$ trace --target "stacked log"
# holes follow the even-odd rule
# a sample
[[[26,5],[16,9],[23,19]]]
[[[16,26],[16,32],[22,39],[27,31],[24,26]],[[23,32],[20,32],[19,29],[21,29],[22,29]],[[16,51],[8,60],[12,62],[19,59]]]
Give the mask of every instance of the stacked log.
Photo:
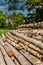
[[[7,39],[2,33],[2,37],[3,37],[2,39],[5,43],[7,40]]]
[[[10,42],[11,39],[10,38],[12,37],[12,39],[16,39],[17,41],[21,42],[26,45],[35,50],[41,53],[41,54],[43,54],[43,50],[40,49],[34,45],[29,42],[27,42],[22,39],[19,38],[17,37],[12,35],[11,33],[9,33],[6,36],[8,36],[9,35],[9,37],[10,37],[9,39],[10,39],[10,40],[8,40]],[[12,43],[12,45],[15,45],[13,44],[15,41]]]
[[[33,52],[29,49],[27,49],[31,51],[29,52]],[[37,53],[33,55],[35,55],[38,53],[34,52]],[[14,47],[14,44],[13,45]]]
[[[18,30],[20,28],[30,28],[37,29],[35,28],[39,29],[39,28],[43,29],[43,22],[37,22],[39,23],[34,23],[26,24],[18,26]]]
[[[38,22],[38,23],[23,25],[19,26],[17,30],[13,30],[11,31],[10,29],[10,32],[7,32],[6,35],[3,35],[3,33],[1,38],[0,36],[0,62],[1,64],[0,65],[4,65],[2,64],[7,65],[11,65],[9,64],[14,65],[43,65],[43,22]],[[3,61],[2,62],[2,60],[3,60]]]
[[[7,33],[5,37],[7,38],[7,41],[5,42],[3,41],[3,39],[2,39],[4,37],[0,38],[0,42],[1,44],[0,44],[0,47],[2,52],[5,60],[6,61],[7,65],[9,65],[10,63],[14,63],[14,65],[28,65],[29,64],[29,65],[41,65],[42,64],[43,65],[43,63],[42,62],[43,61],[43,49],[41,49],[34,45],[33,44],[21,38],[18,36],[14,34],[12,34],[12,32],[11,33],[10,32]],[[13,53],[11,53],[11,56],[9,55],[9,51],[13,52]],[[9,63],[9,58],[12,58],[10,59],[11,62]],[[16,33],[16,31],[15,32]],[[5,56],[7,56],[5,57]],[[7,58],[7,57],[9,57]],[[12,62],[12,61],[14,61]],[[17,33],[18,33],[18,32]],[[24,37],[24,36],[23,36]],[[4,50],[3,50],[4,49]],[[4,52],[4,53],[3,52]],[[8,59],[8,60],[7,59]],[[11,61],[12,60],[12,61]],[[42,60],[42,61],[41,60]],[[25,61],[25,62],[24,61]]]
[[[0,42],[6,51],[8,55],[14,62],[14,64],[19,65],[20,65],[16,58],[14,57],[15,53],[13,53],[13,52],[9,47],[7,44],[7,42],[3,43],[5,42],[1,41]]]
[[[43,52],[43,50],[33,45],[33,46],[29,43],[28,42],[26,43],[26,41],[24,41],[23,39],[22,40],[20,38],[18,38],[18,36],[17,37],[15,35],[12,35],[11,33],[8,32],[7,35],[5,35],[11,37],[9,39],[12,38],[12,39],[15,39],[18,40],[20,42],[20,41],[23,42],[25,44],[26,43],[25,48],[24,48],[28,52],[36,56],[36,57],[38,57],[38,58],[41,57],[39,54],[36,52],[38,50],[40,49],[40,51],[37,52],[41,52],[42,51]],[[11,40],[10,41],[9,40],[7,40],[12,45],[16,48],[18,49],[18,47],[15,46],[15,45],[18,45],[19,44],[19,45],[22,45],[24,47],[21,42],[21,44],[20,43],[18,43],[17,44],[13,42],[13,41],[11,42]],[[36,51],[32,50],[32,47],[33,47],[33,49],[35,49]],[[29,45],[29,48],[28,47],[26,47],[26,45]],[[42,59],[43,59],[43,53],[41,53],[42,54]],[[23,52],[20,50],[20,52]],[[30,44],[30,45],[29,45]]]
[[[32,38],[24,36],[23,34],[20,34],[15,31],[16,32],[10,32],[13,34],[19,37],[20,38],[21,38],[27,41],[28,42],[30,42],[40,48],[43,49],[43,43],[42,42]]]
[[[3,57],[3,56],[0,48],[0,65],[4,65],[2,64],[6,65],[6,64]]]
[[[28,43],[28,46],[25,45],[25,49],[24,46],[22,47],[30,53],[36,56],[36,57],[38,57],[40,60],[42,56],[42,59],[43,59],[43,50],[35,46],[36,46],[31,44],[31,43]],[[10,33],[8,33],[9,35],[6,35],[6,36],[9,36],[9,38],[11,40],[10,38],[14,39],[15,37],[12,36]],[[17,47],[15,46],[16,44],[14,45],[14,42],[11,43],[14,47]],[[21,41],[23,41],[23,40],[20,40],[20,38],[18,40],[17,37],[16,37],[17,40],[21,42]],[[23,42],[23,44],[21,43],[23,45],[23,44],[27,44],[26,42]],[[38,52],[40,52],[42,55],[40,55]],[[34,50],[31,50],[31,49],[34,49]],[[35,51],[35,50],[37,50]],[[37,51],[39,51],[37,52]],[[20,35],[20,34],[19,35]],[[10,36],[9,35],[10,35]],[[12,37],[13,37],[13,38]],[[9,42],[9,41],[8,41]],[[19,43],[18,43],[19,44]],[[18,47],[17,48],[18,48]]]
[[[35,29],[35,30],[23,31],[16,31],[19,33],[26,35],[28,37],[29,37],[39,40],[43,42],[43,30],[39,29],[40,30]]]
[[[0,46],[2,53],[7,65],[15,65],[15,64],[10,58],[7,54],[2,45],[0,43]]]

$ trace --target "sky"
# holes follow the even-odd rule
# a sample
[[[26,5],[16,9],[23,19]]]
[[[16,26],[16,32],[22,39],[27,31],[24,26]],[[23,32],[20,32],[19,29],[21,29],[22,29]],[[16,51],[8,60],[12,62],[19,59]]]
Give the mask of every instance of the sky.
[[[28,13],[33,13],[33,11],[31,11],[29,12],[26,7],[25,5],[24,7],[25,2],[23,1],[16,5],[17,10],[13,10],[9,11],[8,10],[9,3],[8,5],[7,1],[3,0],[0,0],[0,11],[3,11],[1,12],[6,13],[10,15],[14,13],[15,11],[16,14],[21,13],[26,17]],[[23,10],[20,10],[20,7],[23,6]]]

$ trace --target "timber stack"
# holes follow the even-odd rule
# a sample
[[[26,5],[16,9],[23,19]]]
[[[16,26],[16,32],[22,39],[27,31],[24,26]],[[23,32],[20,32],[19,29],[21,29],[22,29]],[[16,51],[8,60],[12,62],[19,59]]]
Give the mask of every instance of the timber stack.
[[[30,24],[26,25],[28,24],[19,26],[17,30],[10,31],[5,34],[6,35],[1,34],[3,35],[0,37],[0,65],[11,65],[9,64],[14,65],[43,65],[43,22],[39,22],[39,23]]]
[[[18,30],[22,30],[23,27],[23,30],[28,29],[43,29],[43,21],[41,22],[35,23],[37,22],[34,23],[26,24],[18,26]]]

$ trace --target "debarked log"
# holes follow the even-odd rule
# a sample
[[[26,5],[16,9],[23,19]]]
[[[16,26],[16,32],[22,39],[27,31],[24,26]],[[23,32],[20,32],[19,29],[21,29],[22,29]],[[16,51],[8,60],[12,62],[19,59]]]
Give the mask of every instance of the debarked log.
[[[22,65],[29,65],[27,64],[31,65],[32,64],[28,61],[27,61],[25,57],[20,53],[13,47],[11,46],[13,45],[7,44],[12,50],[15,54],[15,56],[19,61],[21,64]]]
[[[12,50],[11,50],[7,44],[9,44],[7,42],[3,43],[5,42],[1,42],[2,44],[8,55],[9,57],[10,55],[10,57],[14,62],[16,65],[21,65],[19,63],[14,56],[14,54]],[[4,44],[5,45],[3,45],[3,44]]]
[[[8,47],[7,43],[6,41],[6,45],[4,42],[2,42],[1,38],[0,41],[1,39],[0,43],[2,44],[5,49],[7,53],[10,57],[14,56],[14,54],[12,50]],[[4,44],[5,45],[3,45],[3,44]]]
[[[29,42],[31,42],[31,44],[33,44],[37,46],[42,49],[43,49],[43,43],[42,42],[29,37],[27,37],[22,34],[18,33],[16,31],[14,32],[10,32],[13,34]]]
[[[1,50],[0,48],[0,65],[6,65],[6,64],[3,57]]]
[[[43,22],[39,22],[37,23],[33,23],[22,25],[18,26],[18,30],[20,28],[43,28]]]
[[[7,65],[15,65],[15,64],[7,54],[2,45],[0,43],[0,46],[2,53]]]
[[[40,59],[43,60],[43,55],[42,55],[36,51],[35,51],[27,46],[21,43],[20,43],[24,48],[24,49],[35,56]]]
[[[10,41],[12,40],[7,39],[8,44],[9,43],[19,50],[23,49],[23,46],[15,43],[15,42]]]
[[[10,39],[12,37],[14,39],[16,39],[16,41],[20,41],[22,43],[26,45],[32,49],[33,49],[38,52],[42,54],[43,56],[43,50],[37,47],[29,42],[26,41],[22,39],[12,35],[13,34],[9,33],[7,35],[9,34]],[[8,42],[12,41],[8,39]],[[15,41],[13,42],[15,43],[17,43]],[[11,44],[14,45],[13,43]],[[19,43],[18,42],[18,44],[19,44]]]
[[[43,56],[37,52],[35,51],[30,49],[30,48],[25,45],[25,47],[22,43],[18,43],[18,44],[12,42],[12,43],[10,42],[12,41],[8,42],[14,46],[14,47],[20,50],[18,46],[16,46],[20,44],[25,50],[26,50],[35,56],[42,60],[43,58]],[[21,47],[21,49],[22,49],[22,48]]]

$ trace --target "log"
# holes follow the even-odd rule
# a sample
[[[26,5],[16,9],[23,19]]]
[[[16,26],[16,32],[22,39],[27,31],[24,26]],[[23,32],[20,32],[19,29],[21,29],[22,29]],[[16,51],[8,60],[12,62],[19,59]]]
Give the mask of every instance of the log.
[[[4,45],[5,46],[3,46],[8,54],[8,56],[10,56],[13,61],[14,61],[16,65],[21,65],[19,63],[14,56],[14,54],[12,50],[11,50],[7,44],[7,43],[6,41]],[[3,44],[4,42],[0,42]]]
[[[29,24],[25,25],[27,24],[23,25],[21,25],[17,28],[26,28],[31,27],[29,28],[34,28],[34,24],[30,24],[32,23]]]
[[[30,49],[29,47],[27,50],[27,51],[38,58],[43,61],[43,55],[42,55],[35,51]]]
[[[30,34],[42,35],[43,37],[43,29],[34,29],[36,30],[32,29],[31,30],[25,31],[17,31],[17,32],[22,33],[26,34],[25,33],[29,34],[32,33]]]
[[[5,41],[6,43],[7,39],[2,33],[2,39],[4,43]]]
[[[15,64],[7,54],[4,49],[2,45],[0,43],[0,47],[3,54],[5,60],[7,64],[8,65],[15,65]]]
[[[9,44],[7,44],[12,50],[15,54],[15,56],[19,61],[21,64],[22,65],[29,65],[27,64],[31,65],[31,63],[25,59],[26,58],[13,47]]]
[[[14,54],[10,48],[8,47],[7,42],[5,42],[4,47],[8,54],[15,63],[16,65],[20,65],[16,59],[15,57],[14,59]],[[1,42],[2,44],[4,43],[2,42]]]
[[[18,29],[23,28],[42,28],[43,30],[43,22],[37,22],[39,23],[34,23],[26,24],[18,26]]]
[[[6,36],[12,41],[14,41],[14,39],[10,38],[7,34]]]
[[[43,50],[30,43],[25,41],[24,40],[12,35],[11,33],[7,33],[10,35],[10,39],[12,36],[12,38],[17,40],[18,41],[19,41],[24,44],[31,48],[32,49],[33,49],[38,52],[42,54],[43,54]],[[11,41],[9,40],[8,40],[9,42]],[[14,40],[14,42],[15,42],[15,41]]]
[[[35,33],[30,32],[30,33],[23,31],[24,32],[20,31],[21,32],[17,31],[20,33],[23,33],[25,36],[33,38],[37,40],[39,40],[43,42],[43,38],[42,33],[41,35],[37,35],[41,33]]]
[[[19,50],[23,49],[23,46],[21,45],[15,44],[17,43],[10,41],[12,40],[7,39],[8,44],[9,43]]]
[[[21,50],[19,49],[20,52],[30,61],[33,65],[37,64],[37,60],[39,62],[41,60],[39,60],[33,56],[32,57],[29,53],[22,49]],[[18,49],[19,48],[15,46],[16,42],[15,45],[13,42],[11,43],[11,40],[9,43],[11,44],[13,43],[13,46]],[[9,41],[9,40],[8,39],[8,41]]]
[[[6,41],[6,45],[3,41],[2,43],[2,39],[0,42],[2,44],[7,53],[10,57],[14,56],[14,54],[12,50],[8,47],[7,43]],[[4,44],[5,45],[3,45],[3,44]]]
[[[37,40],[43,41],[42,37],[43,39],[43,37],[39,35],[37,36],[33,36],[31,37]]]
[[[6,45],[8,44],[5,44],[4,47],[6,51],[10,57],[14,56],[14,54],[11,49]]]
[[[12,61],[14,61],[16,65],[20,65],[20,64],[15,57],[14,60]]]
[[[43,49],[43,43],[40,41],[33,39],[29,37],[27,37],[22,34],[20,34],[15,31],[16,32],[10,32],[13,34],[19,37],[20,38],[21,38],[27,41],[27,42],[31,42],[31,44],[33,44],[37,46],[42,49]]]
[[[18,33],[22,33],[27,36],[30,37],[35,38],[33,39],[39,40],[43,42],[43,35],[42,37],[43,32],[41,32],[42,30],[43,31],[42,29],[41,31],[39,29],[36,33],[35,30],[34,30],[30,32],[28,31],[18,31]],[[40,32],[38,32],[39,30]],[[39,34],[40,34],[40,35],[39,36]]]
[[[42,60],[43,56],[39,54],[39,53],[35,51],[30,49],[31,48],[25,47],[26,50],[37,57]],[[12,42],[12,44],[10,40],[10,42],[11,44],[18,49],[19,49],[18,45],[17,44]],[[24,49],[24,45],[20,45],[23,47]],[[21,42],[21,44],[22,44],[22,43]],[[22,49],[22,48],[21,47],[21,49]],[[27,48],[28,48],[28,49],[27,50]]]
[[[34,65],[39,65],[37,64],[41,63],[41,61],[32,55],[28,53],[28,52],[24,50],[20,50],[20,51],[30,62]]]
[[[19,44],[23,45],[24,49],[33,55],[42,60],[43,60],[43,55],[42,55],[35,51],[31,49],[27,46],[25,45],[24,47],[24,44],[20,43]]]
[[[1,49],[0,50],[0,65],[6,65],[2,54]]]

